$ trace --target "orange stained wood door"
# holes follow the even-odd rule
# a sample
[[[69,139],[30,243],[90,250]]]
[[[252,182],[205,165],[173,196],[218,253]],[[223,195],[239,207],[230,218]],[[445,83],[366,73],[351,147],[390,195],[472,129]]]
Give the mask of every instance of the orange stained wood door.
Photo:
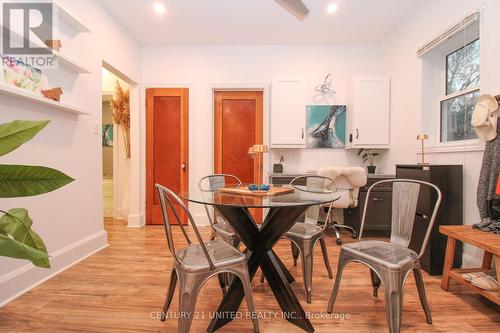
[[[214,126],[214,169],[215,173],[223,173],[232,174],[238,177],[244,183],[258,183],[258,170],[257,159],[248,154],[248,149],[254,144],[259,144],[263,142],[263,91],[215,91],[214,96],[215,105]],[[258,223],[262,219],[260,210],[252,210],[252,214]],[[261,164],[260,176],[262,180],[263,173]]]
[[[152,88],[146,90],[146,200],[146,224],[163,224],[160,203],[154,185],[158,183],[177,193],[188,190],[188,174],[189,170],[188,151],[188,139],[189,135],[188,128],[189,92],[187,88]],[[173,224],[177,222],[171,210],[169,210],[169,221]],[[184,214],[180,214],[183,224],[187,223],[187,218]]]

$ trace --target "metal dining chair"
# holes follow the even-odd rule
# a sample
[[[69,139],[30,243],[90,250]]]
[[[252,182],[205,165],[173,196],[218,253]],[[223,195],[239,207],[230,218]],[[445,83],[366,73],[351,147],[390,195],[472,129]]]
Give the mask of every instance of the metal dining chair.
[[[204,205],[212,231],[210,239],[213,240],[218,236],[219,237],[237,249],[241,242],[241,241],[230,225],[217,211],[213,210],[211,213],[208,205]],[[242,183],[238,177],[228,174],[211,174],[200,179],[198,186],[200,190],[208,192],[214,192],[219,190],[222,188],[229,186],[236,188],[240,187]]]
[[[386,309],[386,316],[390,333],[399,333],[401,323],[404,285],[409,273],[413,270],[421,304],[425,313],[427,323],[432,325],[432,318],[426,295],[420,264],[420,260],[426,248],[439,208],[442,198],[441,192],[437,186],[424,181],[405,179],[393,179],[376,182],[370,187],[367,193],[360,230],[359,238],[361,240],[371,192],[373,188],[381,184],[392,183],[393,187],[391,234],[389,242],[373,240],[362,240],[342,246],[340,251],[336,279],[327,309],[328,313],[332,313],[334,303],[337,296],[343,271],[346,265],[351,262],[361,263],[369,267],[373,290],[373,296],[377,297],[380,282],[384,285]],[[412,235],[413,226],[416,220],[420,223],[428,223],[427,229],[418,254],[414,251],[408,248]],[[430,217],[426,213],[418,212],[419,196],[430,196],[436,200]]]
[[[179,279],[179,308],[178,329],[178,333],[187,333],[190,329],[197,298],[199,292],[204,283],[214,276],[223,273],[231,273],[240,278],[243,286],[249,313],[255,313],[253,302],[249,273],[245,255],[224,241],[220,240],[211,240],[205,243],[202,238],[191,214],[180,198],[170,190],[156,183],[156,189],[159,197],[162,215],[169,249],[173,257],[174,263],[170,278],[169,286],[161,318],[163,322],[166,318],[166,314],[171,304],[176,285]],[[169,209],[175,218],[188,245],[182,249],[176,250],[174,243],[169,217]],[[199,244],[193,244],[181,222],[180,214],[186,214]],[[257,317],[252,315],[254,332],[259,332]]]
[[[212,208],[209,208],[208,205],[204,205],[205,210],[208,217],[212,232],[211,235],[210,240],[214,240],[217,236],[226,242],[237,249],[242,242],[234,230],[221,214]],[[236,188],[240,187],[242,183],[238,177],[230,174],[212,174],[199,179],[198,187],[201,191],[210,192],[214,192],[219,190],[222,188],[229,186]],[[219,282],[224,296],[232,281],[232,275],[227,273],[219,274]]]
[[[292,252],[298,250],[301,256],[302,270],[307,296],[307,302],[311,304],[312,294],[313,254],[315,245],[319,241],[321,246],[324,262],[328,272],[329,278],[334,279],[329,261],[327,249],[324,239],[325,235],[325,227],[330,222],[333,203],[329,204],[325,223],[318,225],[319,220],[323,206],[318,205],[310,207],[306,212],[304,222],[298,222],[294,224],[290,230],[286,233],[285,238],[291,241],[292,247]],[[337,191],[337,186],[335,180],[327,177],[314,175],[300,176],[293,179],[289,184],[297,190],[312,193],[323,193],[328,192],[332,193]],[[298,186],[305,183],[305,187]],[[295,259],[293,264],[296,265]]]

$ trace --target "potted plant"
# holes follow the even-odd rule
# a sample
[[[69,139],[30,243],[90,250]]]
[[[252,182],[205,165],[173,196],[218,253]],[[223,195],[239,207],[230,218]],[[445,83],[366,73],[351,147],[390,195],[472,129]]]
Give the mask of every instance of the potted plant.
[[[50,268],[49,256],[45,245],[41,238],[32,228],[33,221],[25,208],[12,208],[7,210],[1,205],[0,210],[0,256],[29,260],[37,267]],[[0,164],[0,198],[12,198],[34,196],[53,191],[72,182],[74,179],[57,170],[42,166]],[[47,125],[50,121],[28,121],[16,120],[8,123],[0,124],[0,157],[14,150],[32,138]],[[9,202],[4,200],[3,205]]]
[[[379,156],[379,153],[375,152],[372,151],[372,149],[368,149],[362,148],[363,149],[359,149],[358,154],[362,161],[364,163],[368,162],[367,169],[368,173],[370,174],[374,174],[376,169],[376,167],[374,164],[375,160],[375,156]]]

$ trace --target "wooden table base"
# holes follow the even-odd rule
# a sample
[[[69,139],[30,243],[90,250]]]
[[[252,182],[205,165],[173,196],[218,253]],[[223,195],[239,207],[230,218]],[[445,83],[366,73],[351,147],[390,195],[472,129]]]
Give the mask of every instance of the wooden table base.
[[[308,208],[307,206],[272,207],[260,229],[256,226],[248,209],[244,207],[216,206],[216,208],[232,226],[247,248],[246,252],[250,276],[252,280],[258,268],[261,268],[283,312],[283,317],[290,322],[308,332],[314,332],[314,328],[306,315],[290,285],[294,280],[291,274],[272,249],[278,241],[293,225],[296,221]],[[240,279],[234,279],[207,330],[209,332],[215,331],[236,318],[236,313],[244,297],[244,292]]]

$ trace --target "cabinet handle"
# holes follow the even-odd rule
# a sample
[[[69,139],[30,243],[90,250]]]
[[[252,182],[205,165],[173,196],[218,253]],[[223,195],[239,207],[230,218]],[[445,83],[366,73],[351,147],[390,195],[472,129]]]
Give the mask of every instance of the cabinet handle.
[[[429,216],[425,215],[426,214],[418,213],[419,212],[415,213],[415,215],[420,217],[426,220],[429,220]]]
[[[304,136],[304,128],[302,128],[301,131],[301,137],[303,140]]]
[[[360,138],[359,137],[359,131],[360,130],[356,129],[356,139]]]
[[[380,198],[373,197],[372,200],[375,201],[384,201],[382,200],[384,199]]]

